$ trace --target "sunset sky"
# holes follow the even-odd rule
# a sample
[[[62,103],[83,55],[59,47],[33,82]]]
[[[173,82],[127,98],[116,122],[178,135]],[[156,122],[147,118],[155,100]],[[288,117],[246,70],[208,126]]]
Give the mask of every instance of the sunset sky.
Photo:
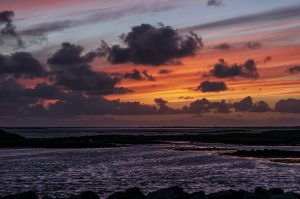
[[[185,0],[44,0],[0,0],[0,92],[1,126],[185,126],[290,126],[300,125],[300,0]]]

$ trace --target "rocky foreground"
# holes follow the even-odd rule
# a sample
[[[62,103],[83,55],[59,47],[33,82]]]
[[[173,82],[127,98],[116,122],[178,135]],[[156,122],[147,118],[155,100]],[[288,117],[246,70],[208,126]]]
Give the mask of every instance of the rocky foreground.
[[[188,193],[184,192],[182,188],[178,187],[169,187],[171,188],[162,189],[150,193],[146,195],[138,188],[132,188],[127,190],[123,192],[117,192],[106,198],[109,199],[300,199],[300,194],[295,193],[291,192],[285,192],[281,189],[277,188],[273,188],[268,190],[260,187],[256,188],[254,192],[249,192],[242,190],[237,191],[231,190],[224,191],[208,194],[206,194],[202,191],[197,192],[193,193]],[[18,194],[5,196],[0,198],[1,199],[38,199],[37,193],[33,192],[25,192]],[[94,192],[87,191],[81,193],[78,195],[71,195],[68,199],[99,199],[100,197]],[[45,199],[52,199],[47,197],[42,198]]]

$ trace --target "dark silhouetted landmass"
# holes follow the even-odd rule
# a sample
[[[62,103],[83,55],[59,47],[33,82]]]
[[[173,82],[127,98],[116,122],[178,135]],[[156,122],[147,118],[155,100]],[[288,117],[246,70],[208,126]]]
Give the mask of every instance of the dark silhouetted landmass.
[[[11,147],[28,147],[51,148],[90,148],[113,147],[117,147],[118,145],[129,144],[163,144],[174,141],[184,141],[193,142],[214,143],[236,144],[249,145],[263,145],[274,146],[287,145],[300,146],[300,134],[299,130],[271,130],[259,133],[209,133],[169,135],[158,135],[154,136],[136,135],[108,135],[90,136],[76,137],[54,138],[26,138],[1,131],[0,136],[2,136],[0,140],[0,148]]]
[[[150,193],[146,195],[138,188],[131,188],[124,191],[117,192],[107,197],[107,199],[300,199],[300,194],[292,192],[286,192],[279,188],[272,188],[268,190],[260,187],[257,187],[253,192],[249,192],[244,190],[231,190],[223,191],[207,194],[205,192],[201,191],[190,193],[185,192],[182,188],[178,187],[171,187],[169,188],[161,189]],[[18,194],[5,196],[0,199],[37,199],[39,198],[36,193],[31,191]],[[95,199],[104,198],[93,192],[89,191],[86,191],[76,195],[72,195],[66,199]],[[48,197],[44,197],[44,198],[52,199]]]

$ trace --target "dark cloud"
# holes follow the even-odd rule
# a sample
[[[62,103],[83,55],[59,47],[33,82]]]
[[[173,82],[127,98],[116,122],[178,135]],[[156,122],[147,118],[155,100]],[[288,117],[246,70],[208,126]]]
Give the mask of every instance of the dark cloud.
[[[153,114],[157,114],[157,110],[155,106],[154,106],[143,104],[139,102],[121,102],[117,100],[112,101],[116,114],[125,115],[142,115]]]
[[[295,73],[299,73],[300,71],[300,66],[294,66],[292,67],[291,67],[288,69],[290,73],[295,74]]]
[[[28,117],[53,117],[57,118],[64,117],[76,117],[82,115],[94,115],[115,114],[120,115],[153,114],[157,114],[157,109],[153,106],[142,104],[138,102],[121,102],[118,100],[108,100],[102,97],[85,95],[81,92],[73,91],[64,92],[61,88],[54,85],[44,84],[46,83],[39,84],[33,88],[26,88],[12,79],[0,79],[0,100],[1,118],[8,117],[21,117],[19,118]],[[53,103],[46,109],[43,104],[43,100],[50,100],[55,98],[56,102]]]
[[[298,99],[288,99],[284,100],[285,99],[278,101],[275,105],[275,110],[276,112],[291,113],[300,113],[300,100]]]
[[[119,73],[118,73],[111,74],[121,78],[130,79],[141,81],[142,80],[154,81],[157,80],[153,76],[149,74],[147,70],[143,70],[142,72],[136,69],[133,69],[132,72],[128,72],[123,75]]]
[[[68,43],[63,43],[61,49],[54,53],[53,56],[48,59],[48,64],[49,62],[51,68],[53,79],[56,85],[62,86],[68,89],[79,91],[83,91],[90,95],[104,95],[118,93],[122,94],[125,93],[130,92],[128,89],[116,87],[117,84],[120,83],[121,79],[116,77],[112,77],[108,74],[104,72],[93,71],[91,66],[88,63],[94,60],[99,55],[99,51],[92,51],[82,55],[84,49],[80,46],[75,45]]]
[[[222,0],[208,0],[207,3],[208,6],[219,6],[223,4]]]
[[[33,99],[29,98],[28,97],[26,93],[26,89],[21,85],[14,80],[10,78],[7,79],[7,78],[4,79],[0,78],[0,99],[3,106],[3,102],[10,103],[21,103],[19,104],[28,103],[33,103],[34,101]]]
[[[253,106],[253,102],[251,97],[249,96],[247,97],[246,97],[239,102],[233,103],[233,108],[234,108],[236,112],[247,112],[252,110]]]
[[[22,104],[30,105],[39,102],[40,100],[44,100],[63,99],[66,95],[66,93],[58,87],[54,85],[47,84],[45,83],[41,83],[37,84],[34,88],[26,88],[22,85],[13,79],[11,78],[6,78],[4,79],[0,79],[1,85],[0,83],[1,102],[11,103]]]
[[[102,51],[92,51],[82,55],[84,49],[81,46],[68,43],[69,42],[64,42],[66,43],[62,43],[61,49],[60,49],[56,52],[48,59],[48,63],[50,64],[57,65],[64,65],[81,64],[88,63],[92,61],[98,56],[102,56],[104,55],[100,52]]]
[[[233,105],[232,105],[236,112],[267,112],[271,111],[271,109],[267,103],[263,101],[260,101],[256,103],[253,103],[253,101],[251,97],[249,96],[247,97],[246,97],[239,102],[233,103]]]
[[[248,42],[245,44],[245,48],[252,49],[257,49],[262,47],[262,43],[258,42]]]
[[[155,77],[154,76],[149,74],[147,70],[143,70],[143,74],[147,80],[152,81],[156,81]]]
[[[217,92],[224,91],[228,90],[228,89],[225,83],[221,81],[219,82],[203,81],[205,82],[203,82],[198,86],[197,90],[200,90],[202,92]]]
[[[183,107],[182,112],[187,113],[191,113],[195,114],[212,112],[221,113],[230,113],[231,104],[227,103],[226,102],[225,100],[219,101],[221,102],[211,102],[205,98],[201,99],[199,99],[193,102],[188,106]]]
[[[211,102],[205,98],[196,101],[191,103],[190,105],[183,108],[183,112],[192,113],[205,113],[209,112],[224,113],[230,113],[232,108],[233,109],[237,112],[254,112],[259,113],[272,111],[272,110],[266,102],[262,101],[261,101],[254,103],[253,102],[252,98],[249,96],[241,100],[241,101],[233,103],[228,103],[224,100],[217,102]]]
[[[195,101],[181,110],[170,108],[166,100],[159,98],[155,99],[158,108],[152,105],[148,105],[137,102],[122,102],[118,100],[108,100],[101,96],[85,95],[84,92],[72,91],[66,91],[61,87],[44,83],[38,84],[33,88],[26,88],[11,78],[6,79],[0,79],[0,99],[1,119],[30,118],[38,118],[42,119],[57,118],[76,118],[80,116],[91,115],[141,115],[164,114],[182,114],[187,113],[198,114],[211,112],[222,113],[229,113],[231,108],[233,108],[238,112],[264,112],[271,111],[268,105],[262,101],[255,103],[254,104],[251,97],[247,97],[240,101],[232,104],[228,103],[224,100],[217,102],[212,102],[204,98]],[[292,99],[282,100],[276,103],[275,111],[279,112],[294,113],[300,113],[300,100]],[[46,100],[56,100],[46,107],[43,102]]]
[[[272,56],[268,56],[266,57],[265,57],[263,61],[264,63],[265,64],[266,64],[272,61],[273,57]]]
[[[50,99],[54,98],[52,91],[50,93],[46,90],[41,90],[41,85],[36,87],[32,89],[25,88],[25,87],[14,80],[10,78],[7,79],[0,79],[0,101],[1,117],[17,117],[24,118],[28,116],[38,115],[46,112],[45,108],[40,104],[40,100],[45,99]],[[52,87],[50,86],[48,87],[42,86],[45,89]]]
[[[1,12],[0,13],[0,24],[3,24],[12,23],[12,18],[14,17],[14,13],[15,12],[6,10]]]
[[[54,99],[63,99],[66,94],[58,87],[44,83],[39,83],[33,88],[28,88],[26,91],[26,95],[35,99],[53,100]]]
[[[271,111],[271,109],[267,103],[263,101],[258,101],[260,102],[255,103],[253,106],[251,111],[254,112],[267,112]]]
[[[102,97],[88,96],[78,95],[80,94],[74,94],[76,95],[71,95],[63,101],[59,101],[53,104],[49,104],[49,110],[50,114],[54,115],[69,116],[92,115],[104,115],[108,114],[125,115],[141,115],[154,114],[158,112],[155,106],[146,105],[138,102],[121,102],[118,100],[114,100],[110,101]]]
[[[228,43],[222,43],[214,47],[214,49],[223,50],[228,50],[232,48],[232,46]]]
[[[208,112],[214,108],[212,104],[205,98],[201,99],[199,99],[193,102],[188,106],[183,107],[183,112],[189,113],[193,113],[195,114]]]
[[[186,96],[181,96],[177,98],[180,99],[189,100],[196,99],[194,97]]]
[[[210,75],[219,78],[232,78],[236,77],[253,78],[258,78],[258,73],[255,61],[252,59],[247,60],[244,64],[236,64],[230,65],[227,63],[226,63],[224,59],[220,59],[218,63],[214,65],[214,68],[210,71]]]
[[[14,12],[12,11],[5,10],[5,11],[0,12],[0,25],[2,25],[3,23],[4,27],[0,30],[0,40],[2,40],[1,36],[2,37],[12,37],[16,39],[19,47],[23,47],[23,41],[22,41],[20,36],[19,35],[16,31],[16,27],[13,23]]]
[[[209,23],[199,25],[182,29],[184,31],[189,31],[206,29],[211,28],[219,28],[228,26],[239,25],[244,25],[250,23],[255,23],[272,21],[297,19],[300,15],[300,5],[296,5],[288,7],[282,8],[281,8],[263,12],[247,15],[231,18]]]
[[[86,64],[78,64],[80,65],[57,66],[51,68],[55,74],[54,76],[55,84],[65,87],[67,89],[75,90],[79,91],[83,91],[90,95],[105,95],[118,93],[121,94],[126,93],[131,91],[124,88],[116,87],[117,84],[120,83],[121,79],[112,77],[108,74],[104,72],[97,72],[92,70],[90,65]]]
[[[111,47],[107,46],[103,49],[107,50],[108,58],[109,61],[114,64],[119,64],[131,62],[131,63],[138,64],[158,66],[169,63],[183,57],[194,56],[198,50],[202,47],[202,40],[196,34],[190,33],[189,35],[183,36],[179,35],[177,31],[172,28],[168,26],[160,25],[159,27],[155,27],[149,24],[141,24],[141,25],[133,27],[128,34],[124,34],[121,38],[124,43],[127,47],[122,47],[118,45],[115,45]]]
[[[143,77],[140,71],[136,69],[132,69],[134,70],[132,72],[128,72],[124,74],[124,78],[127,79],[142,80],[143,78]]]
[[[159,74],[169,74],[173,72],[172,70],[162,69],[160,71],[159,69]]]
[[[230,104],[229,104],[225,102],[227,101],[223,100],[220,102],[213,102],[213,106],[215,107],[215,112],[218,113],[228,113],[232,112],[230,110]]]
[[[13,76],[17,78],[23,77],[24,78],[29,78],[44,77],[48,74],[47,73],[41,63],[36,59],[29,53],[25,52],[18,52],[11,55],[1,55],[0,53],[0,75],[8,75]]]
[[[178,110],[173,109],[167,106],[168,101],[164,100],[161,98],[157,98],[154,100],[155,102],[159,107],[159,110],[158,108],[157,113],[162,114],[167,114],[180,113],[180,111]]]

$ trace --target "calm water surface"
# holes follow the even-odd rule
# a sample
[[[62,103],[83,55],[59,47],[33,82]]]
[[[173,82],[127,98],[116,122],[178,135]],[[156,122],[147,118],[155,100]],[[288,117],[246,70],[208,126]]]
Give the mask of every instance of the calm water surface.
[[[145,193],[161,188],[177,185],[182,186],[188,192],[203,190],[207,192],[213,192],[230,188],[252,190],[257,186],[270,187],[279,187],[283,188],[287,191],[293,191],[300,192],[300,165],[273,163],[266,160],[261,160],[250,158],[235,158],[219,155],[220,152],[183,152],[171,150],[172,146],[168,145],[160,146],[150,145],[104,149],[6,149],[0,150],[0,195],[4,195],[29,190],[35,190],[42,196],[48,195],[58,197],[68,196],[75,193],[86,190],[96,191],[103,198],[115,191],[122,190],[132,187],[141,187]],[[294,147],[293,149],[300,150]]]

